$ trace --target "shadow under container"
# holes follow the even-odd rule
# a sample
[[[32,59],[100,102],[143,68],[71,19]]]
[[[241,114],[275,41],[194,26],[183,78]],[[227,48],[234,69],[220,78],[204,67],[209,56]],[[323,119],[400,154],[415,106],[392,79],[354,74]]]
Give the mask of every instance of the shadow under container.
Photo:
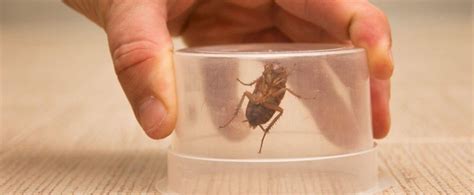
[[[179,112],[177,125],[168,154],[168,170],[167,189],[172,192],[187,193],[227,194],[232,193],[334,193],[365,192],[377,184],[377,171],[376,152],[372,134],[370,100],[369,74],[366,56],[364,49],[331,44],[283,44],[249,44],[200,47],[183,49],[176,52],[175,57]],[[251,126],[249,122],[266,116],[273,116],[261,126]],[[274,124],[262,140],[266,130],[274,119]],[[268,95],[262,98],[257,92]],[[266,66],[268,74],[264,74]],[[279,94],[274,93],[279,88]],[[276,87],[264,88],[271,85]],[[281,117],[275,118],[281,113]]]

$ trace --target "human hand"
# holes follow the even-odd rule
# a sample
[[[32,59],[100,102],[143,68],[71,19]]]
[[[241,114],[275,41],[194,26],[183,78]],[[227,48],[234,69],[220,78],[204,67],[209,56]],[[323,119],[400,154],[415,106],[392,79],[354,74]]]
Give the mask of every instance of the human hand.
[[[190,0],[160,1],[156,0],[124,1],[65,0],[65,3],[82,13],[105,29],[109,41],[109,45],[117,75],[138,120],[145,131],[151,138],[162,138],[170,134],[174,128],[176,120],[176,100],[171,35],[181,35],[190,46],[232,43],[257,42],[334,42],[351,43],[367,50],[371,77],[371,92],[374,138],[382,138],[387,134],[390,126],[389,107],[390,86],[389,81],[393,68],[390,49],[391,45],[390,31],[387,19],[382,12],[366,1],[335,1],[313,0],[302,1],[280,0],[232,0],[196,1]]]
[[[165,137],[171,133],[175,126],[177,112],[175,83],[173,61],[173,49],[170,31],[167,26],[167,22],[176,18],[191,6],[192,2],[179,1],[179,2],[159,0],[122,1],[104,0],[64,0],[64,3],[81,13],[103,28],[106,32],[115,70],[121,85],[131,105],[137,119],[148,136],[156,139]]]

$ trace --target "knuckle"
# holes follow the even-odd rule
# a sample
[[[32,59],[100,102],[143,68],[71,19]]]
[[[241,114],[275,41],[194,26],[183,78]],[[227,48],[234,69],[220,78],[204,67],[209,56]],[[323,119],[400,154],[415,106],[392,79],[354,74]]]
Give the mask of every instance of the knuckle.
[[[126,70],[132,67],[142,64],[147,61],[154,59],[157,55],[155,51],[157,50],[158,46],[157,44],[151,41],[132,41],[132,42],[121,44],[112,50],[112,56],[115,69],[117,75],[119,75]]]
[[[389,23],[388,22],[388,18],[384,12],[379,8],[373,5],[371,5],[370,8],[371,8],[370,11],[374,17],[382,21],[383,22]]]

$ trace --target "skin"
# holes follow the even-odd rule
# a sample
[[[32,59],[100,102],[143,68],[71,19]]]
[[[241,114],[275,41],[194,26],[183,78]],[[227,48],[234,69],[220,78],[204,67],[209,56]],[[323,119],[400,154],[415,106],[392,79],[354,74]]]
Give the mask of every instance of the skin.
[[[116,74],[140,124],[148,136],[157,139],[167,137],[175,127],[177,113],[176,90],[174,74],[172,36],[181,36],[189,46],[253,42],[329,42],[348,43],[367,49],[371,81],[371,95],[373,131],[374,138],[382,138],[387,135],[390,125],[389,105],[390,93],[390,79],[393,69],[390,28],[385,14],[366,0],[335,0],[331,1],[323,0],[210,0],[206,1],[192,0],[140,0],[136,1],[114,0],[63,0],[67,5],[84,15],[104,29],[107,35]],[[240,95],[236,94],[234,100]]]

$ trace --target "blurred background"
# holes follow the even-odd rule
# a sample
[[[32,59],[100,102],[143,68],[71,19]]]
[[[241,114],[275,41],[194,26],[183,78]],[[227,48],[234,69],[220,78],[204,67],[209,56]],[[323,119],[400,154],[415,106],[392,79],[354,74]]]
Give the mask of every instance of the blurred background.
[[[64,150],[79,146],[84,151],[97,149],[95,145],[100,145],[102,150],[113,150],[117,144],[132,151],[136,147],[153,149],[165,146],[167,141],[155,141],[147,138],[138,125],[115,76],[108,49],[105,35],[101,29],[94,24],[56,0],[1,0],[1,23],[0,30],[1,94],[0,155],[29,148],[48,149],[59,147]],[[473,21],[471,0],[371,0],[388,15],[392,27],[395,68],[392,85],[392,129],[388,137],[380,141],[381,145],[385,144],[412,143],[468,143],[467,147],[472,149],[473,131]],[[176,49],[184,47],[180,40],[176,39]],[[472,160],[472,152],[467,151],[468,158]]]

